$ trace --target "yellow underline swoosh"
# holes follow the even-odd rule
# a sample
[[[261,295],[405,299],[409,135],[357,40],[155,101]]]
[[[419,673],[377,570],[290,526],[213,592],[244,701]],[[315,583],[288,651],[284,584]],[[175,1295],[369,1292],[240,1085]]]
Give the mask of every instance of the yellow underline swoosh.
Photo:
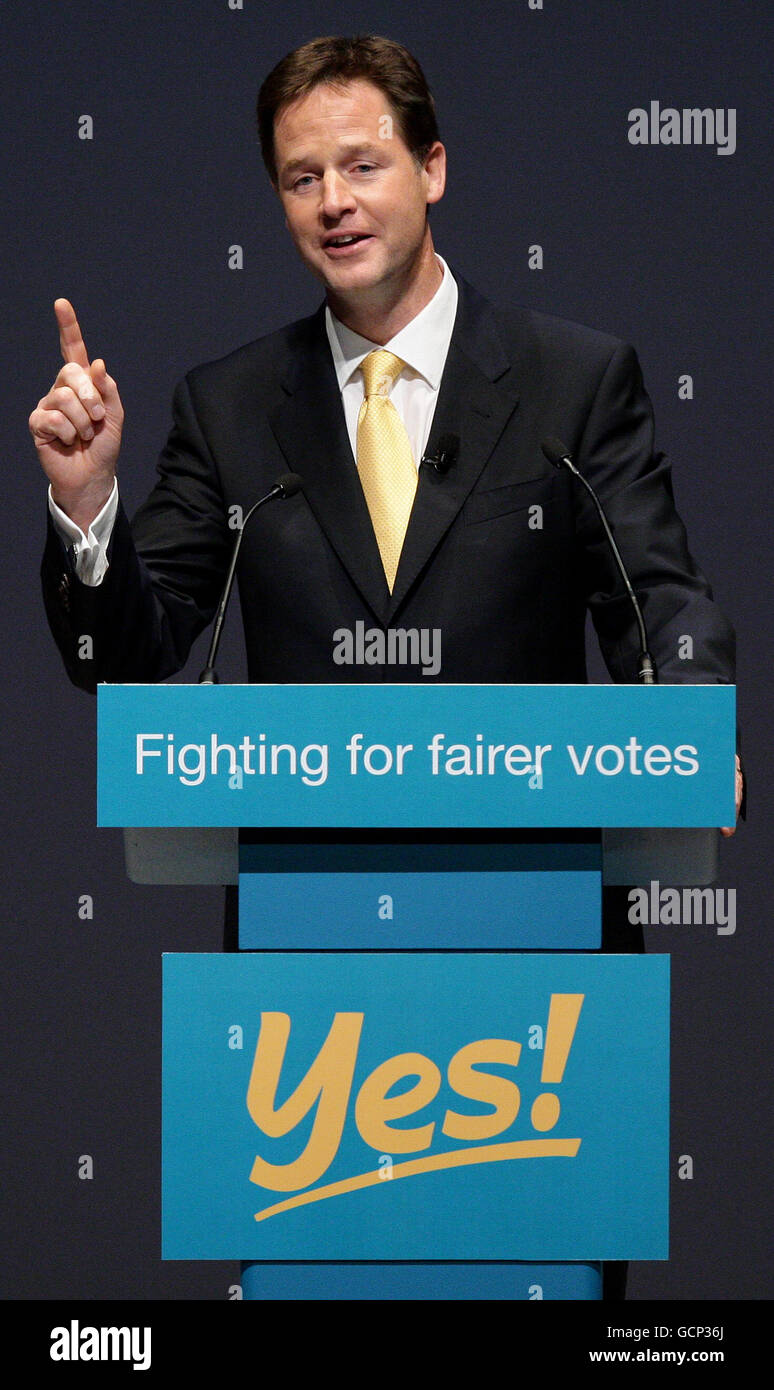
[[[393,1166],[391,1179],[384,1179],[380,1169],[353,1176],[291,1197],[255,1213],[255,1221],[261,1221],[301,1206],[396,1179],[455,1167],[537,1157],[576,1157],[581,1143],[579,1138],[569,1139],[533,1139],[450,1151],[407,1161]]]

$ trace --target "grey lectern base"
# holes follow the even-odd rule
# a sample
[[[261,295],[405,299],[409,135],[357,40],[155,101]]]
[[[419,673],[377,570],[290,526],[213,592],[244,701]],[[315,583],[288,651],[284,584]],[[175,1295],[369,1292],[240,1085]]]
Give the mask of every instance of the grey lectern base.
[[[603,882],[608,885],[648,886],[654,880],[669,886],[704,886],[717,881],[719,832],[715,829],[681,829],[616,829],[603,831]],[[126,873],[134,883],[178,885],[233,884],[238,883],[238,830],[231,828],[143,828],[124,830]]]
[[[162,828],[124,829],[125,869],[130,880],[140,884],[193,885],[225,885],[238,883],[238,830],[234,828]]]
[[[705,886],[715,882],[719,873],[719,831],[715,829],[689,828],[645,828],[641,829],[611,829],[602,831],[602,882],[609,886],[647,886],[654,880],[670,886]]]

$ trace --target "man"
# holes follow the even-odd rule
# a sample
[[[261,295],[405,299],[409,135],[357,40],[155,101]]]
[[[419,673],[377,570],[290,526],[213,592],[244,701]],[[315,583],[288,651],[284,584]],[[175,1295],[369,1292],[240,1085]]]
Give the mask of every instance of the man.
[[[49,482],[52,523],[44,564],[47,609],[73,680],[90,688],[100,679],[161,679],[183,664],[192,639],[211,618],[230,546],[229,509],[246,509],[289,467],[304,478],[304,494],[257,514],[246,534],[239,571],[251,680],[417,679],[416,670],[338,666],[332,633],[354,623],[441,627],[443,680],[572,681],[585,679],[583,620],[590,607],[613,678],[634,681],[638,646],[632,618],[589,499],[570,477],[550,470],[539,447],[549,433],[561,437],[604,501],[639,592],[662,681],[732,681],[733,634],[690,555],[672,500],[668,466],[654,450],[652,413],[633,350],[610,337],[539,314],[493,309],[436,255],[426,210],[444,194],[446,159],[421,69],[406,51],[385,39],[318,39],[285,58],[264,83],[258,103],[263,153],[295,245],[326,290],[325,310],[188,374],[175,393],[173,430],[160,462],[161,480],[129,531],[114,485],[123,416],[117,386],[100,358],[90,363],[72,308],[64,299],[55,304],[65,365],[29,422]],[[372,389],[388,396],[403,430],[389,451],[399,480],[385,483],[369,454],[363,361],[383,346],[396,358]],[[443,436],[454,441],[447,472],[427,465]],[[94,638],[93,661],[79,659],[76,638],[88,630]],[[693,660],[680,660],[679,638],[693,636]]]
[[[73,681],[92,690],[99,680],[161,680],[183,664],[195,635],[211,620],[234,535],[227,522],[236,507],[244,511],[289,468],[303,476],[304,494],[259,513],[248,527],[238,570],[251,681],[413,680],[418,668],[336,665],[334,633],[377,626],[440,630],[442,681],[572,682],[585,680],[584,620],[589,607],[614,680],[635,681],[638,645],[633,619],[589,498],[569,475],[552,473],[539,447],[547,435],[559,435],[604,500],[643,607],[660,678],[668,683],[733,681],[733,633],[688,551],[684,529],[673,505],[669,466],[654,450],[652,413],[633,350],[613,338],[543,315],[495,310],[435,255],[427,211],[444,193],[446,160],[429,91],[416,59],[388,39],[318,39],[287,56],[268,77],[259,95],[259,124],[265,161],[299,254],[326,289],[325,310],[188,374],[174,395],[174,427],[160,461],[160,481],[130,530],[114,484],[123,417],[118,390],[100,358],[90,363],[72,307],[63,299],[55,304],[65,365],[29,420],[50,487],[51,526],[42,570],[48,616]],[[381,379],[368,385],[381,399],[364,404],[366,357],[385,346],[391,355],[370,360]],[[428,465],[442,439],[452,439],[446,472]],[[680,640],[692,637],[693,659],[680,659]],[[387,421],[390,443],[373,445]],[[93,656],[84,660],[85,633],[92,637]]]

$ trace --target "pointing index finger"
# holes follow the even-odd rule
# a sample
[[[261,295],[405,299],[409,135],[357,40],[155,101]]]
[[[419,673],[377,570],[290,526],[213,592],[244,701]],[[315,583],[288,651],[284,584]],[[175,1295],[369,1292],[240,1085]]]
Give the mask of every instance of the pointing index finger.
[[[59,327],[60,344],[63,360],[68,363],[73,362],[85,368],[89,367],[89,359],[78,322],[73,308],[69,301],[63,298],[55,300],[54,308]]]

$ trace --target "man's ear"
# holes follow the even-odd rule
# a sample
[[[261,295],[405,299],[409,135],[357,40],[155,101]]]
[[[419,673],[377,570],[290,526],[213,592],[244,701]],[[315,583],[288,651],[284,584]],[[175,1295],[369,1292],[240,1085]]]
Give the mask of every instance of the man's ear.
[[[426,179],[427,197],[427,205],[437,203],[442,198],[445,189],[446,175],[446,149],[440,141],[436,141],[428,152],[424,162],[424,174]]]

